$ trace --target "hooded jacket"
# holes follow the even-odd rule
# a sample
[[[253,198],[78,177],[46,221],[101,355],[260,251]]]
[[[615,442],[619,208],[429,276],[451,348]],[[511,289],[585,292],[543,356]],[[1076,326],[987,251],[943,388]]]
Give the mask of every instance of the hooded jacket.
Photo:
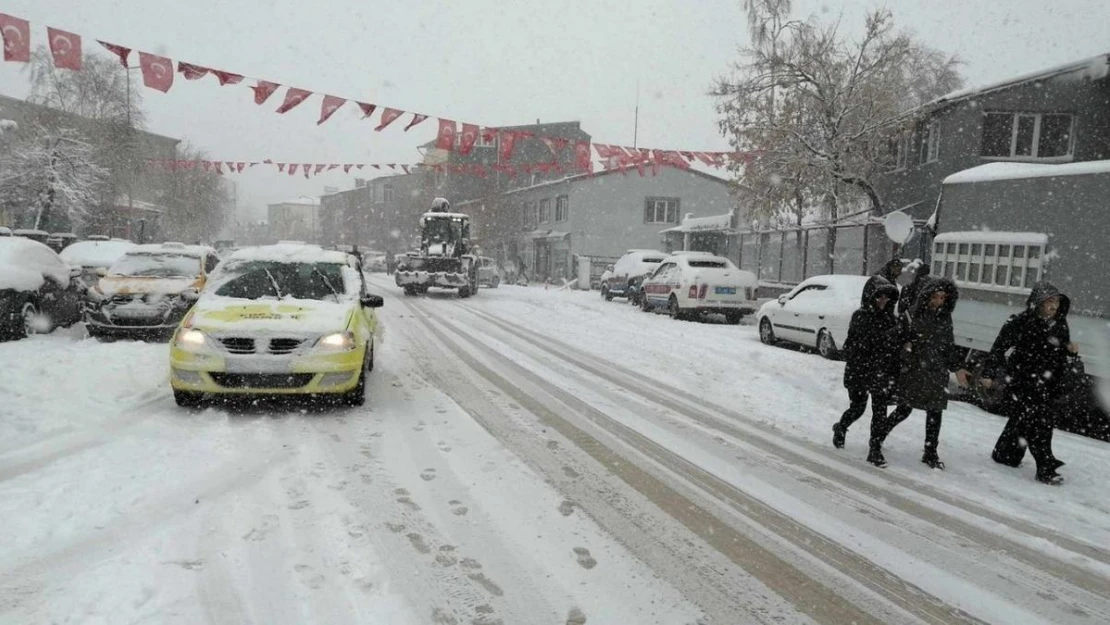
[[[902,264],[900,259],[892,259],[883,265],[877,273],[873,275],[866,284],[865,291],[869,289],[874,290],[877,286],[877,281],[881,280],[899,290],[897,283],[897,276],[895,276],[895,269],[901,269]],[[888,306],[886,313],[894,318],[899,312],[895,306]]]
[[[920,288],[910,309],[900,318],[905,332],[903,342],[909,344],[908,348],[904,346],[900,353],[900,374],[898,378],[897,392],[899,403],[918,409],[935,411],[944,410],[947,406],[947,391],[949,372],[958,370],[964,360],[954,342],[952,314],[958,299],[958,291],[953,281],[947,278],[928,277],[922,280]],[[946,292],[947,297],[943,306],[936,310],[929,309],[928,304],[933,294],[938,291]]]
[[[852,315],[843,351],[846,358],[844,377],[844,386],[851,390],[868,390],[874,392],[889,392],[893,384],[896,358],[900,344],[901,335],[899,322],[890,312],[897,305],[899,294],[898,288],[881,276],[875,276],[866,282],[862,292],[860,306]],[[880,310],[877,306],[876,299],[885,293],[890,299],[885,309]]]
[[[1049,282],[1039,282],[1033,286],[1024,311],[1011,317],[1002,328],[986,360],[983,371],[983,377],[1005,381],[1007,388],[1007,396],[1020,401],[1052,401],[1059,396],[1068,367],[1068,345],[1071,339],[1067,318],[1070,308],[1070,298]],[[1044,300],[1057,295],[1061,301],[1053,319],[1043,319],[1037,311]]]
[[[914,270],[914,278],[912,282],[903,288],[902,296],[898,304],[898,314],[903,315],[912,306],[915,301],[917,293],[920,291],[922,285],[929,276],[931,272],[930,268],[928,264],[921,264]]]

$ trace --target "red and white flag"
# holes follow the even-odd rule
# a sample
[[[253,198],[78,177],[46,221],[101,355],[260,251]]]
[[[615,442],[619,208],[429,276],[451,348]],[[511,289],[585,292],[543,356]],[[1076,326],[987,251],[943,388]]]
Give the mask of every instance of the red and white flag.
[[[182,74],[186,80],[197,80],[202,78],[208,74],[210,70],[201,66],[179,61],[178,64],[178,72]]]
[[[49,46],[53,56],[55,67],[79,71],[82,67],[81,37],[76,34],[48,27]]]
[[[405,173],[406,174],[410,174],[410,167],[407,165],[401,165],[402,168]]]
[[[381,169],[381,166],[378,164],[371,164],[372,167],[379,170]]]
[[[435,147],[440,150],[450,151],[454,148],[457,129],[456,128],[456,121],[442,118],[439,121],[439,128]]]
[[[241,75],[219,70],[209,70],[212,74],[216,76],[221,86],[224,86],[230,84],[239,84],[245,78]]]
[[[222,164],[219,162],[213,162],[213,165],[217,174],[222,176],[224,173],[222,169]]]
[[[161,91],[165,93],[172,87],[174,77],[173,62],[167,58],[146,53],[139,51],[140,65],[144,83],[147,87]]]
[[[693,152],[687,151],[682,151],[678,153],[685,158],[690,162],[695,162],[696,158]]]
[[[254,100],[257,105],[261,105],[265,103],[280,86],[279,84],[262,80],[259,80],[256,86],[250,88],[254,91]]]
[[[316,123],[319,125],[325,122],[340,108],[346,103],[346,99],[330,95],[325,95],[321,107],[321,115],[319,121]]]
[[[592,164],[590,142],[586,141],[575,141],[575,165],[578,170],[591,173],[593,169]]]
[[[243,172],[247,165],[247,163],[243,162],[238,162],[236,165],[236,172],[241,174]]]
[[[205,173],[207,173],[210,171],[212,163],[209,161],[201,161],[202,168]]]
[[[279,172],[284,172],[285,170],[286,164],[284,163],[276,163]]]
[[[301,167],[304,174],[307,179],[309,176],[310,171],[312,167],[312,164],[303,164]]]
[[[402,115],[405,111],[389,108],[385,108],[382,113],[380,123],[375,129],[375,131],[379,131],[383,130],[391,124]]]
[[[459,153],[463,155],[469,155],[473,148],[478,138],[478,125],[463,123],[462,128],[462,134],[459,143]]]
[[[344,174],[348,174],[353,166],[352,164],[347,164],[343,165]]]
[[[328,166],[325,164],[317,164],[314,170],[314,174],[319,174]]]
[[[377,107],[377,105],[375,104],[360,102],[356,102],[363,113],[363,119],[370,117],[373,114]]]
[[[552,153],[553,156],[558,157],[559,153],[565,148],[569,141],[568,139],[562,138],[541,137],[541,141],[547,146]]]
[[[289,164],[288,169],[288,174],[291,176],[295,175],[298,169],[299,165],[297,164]]]
[[[515,143],[518,136],[517,132],[505,130],[500,132],[500,145],[499,156],[501,161],[510,161]]]
[[[28,21],[8,15],[0,13],[0,35],[3,39],[4,61],[25,62],[30,61],[30,29]]]
[[[426,120],[429,116],[420,114],[414,113],[412,119],[408,125],[404,129],[405,133],[406,132],[416,125],[421,123]]]
[[[300,104],[313,94],[306,90],[290,87],[287,91],[285,98],[281,106],[275,111],[279,114],[283,114],[291,110]]]
[[[106,49],[119,58],[120,64],[125,68],[129,67],[128,60],[130,54],[132,50],[129,48],[115,44],[113,44],[99,40],[97,41]]]
[[[338,164],[329,164],[327,168],[328,171],[331,171],[340,167],[340,165]]]
[[[229,170],[229,171],[234,172],[236,166],[234,162],[227,162],[226,164]]]

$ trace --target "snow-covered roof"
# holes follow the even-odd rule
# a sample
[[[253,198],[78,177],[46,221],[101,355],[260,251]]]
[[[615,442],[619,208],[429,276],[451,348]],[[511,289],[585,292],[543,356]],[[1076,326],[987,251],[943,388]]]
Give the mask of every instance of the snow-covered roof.
[[[694,232],[711,232],[727,231],[731,229],[731,225],[732,213],[703,217],[688,217],[683,219],[681,225],[666,229],[660,232],[666,233],[671,232],[687,233]]]
[[[31,239],[16,237],[6,237],[0,240],[0,289],[14,289],[20,291],[34,291],[41,287],[46,276],[52,277],[58,284],[64,285],[69,283],[69,267],[63,263],[55,252],[45,245]]]
[[[1083,71],[1083,76],[1095,80],[1106,77],[1110,71],[1110,54],[1101,54],[1096,56],[1049,68],[1036,71],[999,81],[970,87],[954,91],[928,103],[926,107],[945,104],[971,97],[983,95],[992,92],[1030,82],[1048,79],[1056,76]]]
[[[1027,163],[1009,162],[994,162],[967,169],[951,175],[944,179],[943,184],[957,184],[1003,180],[1058,176],[1067,176],[1110,173],[1110,160],[1099,160],[1060,164]]]
[[[300,196],[300,197],[270,204],[271,206],[280,205],[297,205],[320,206],[320,199],[316,197],[304,196]]]
[[[131,248],[127,253],[132,254],[158,254],[162,253],[201,257],[208,253],[215,253],[214,249],[207,246],[199,245],[187,245],[171,243],[164,243],[160,244],[149,244],[137,245]]]
[[[249,262],[253,261],[272,262],[291,262],[347,264],[349,256],[346,252],[331,250],[326,250],[317,245],[299,244],[278,244],[272,245],[243,248],[233,253],[227,260]]]
[[[120,241],[81,241],[65,247],[60,254],[61,259],[70,265],[86,267],[109,267],[127,252],[136,246],[132,243]]]
[[[45,231],[41,230],[33,229],[18,229],[14,230],[14,235],[23,237],[30,236],[39,236],[48,237],[49,233]]]
[[[939,234],[934,238],[934,243],[960,242],[975,243],[990,243],[1006,245],[1047,245],[1048,237],[1046,233],[1026,232],[1015,232],[976,230],[972,231],[947,232]]]

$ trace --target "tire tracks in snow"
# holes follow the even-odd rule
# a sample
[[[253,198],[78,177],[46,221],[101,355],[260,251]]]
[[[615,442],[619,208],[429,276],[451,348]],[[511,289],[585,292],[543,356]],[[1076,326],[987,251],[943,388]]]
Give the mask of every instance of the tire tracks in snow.
[[[444,333],[444,328],[490,358],[514,366],[512,361],[449,323],[433,324],[423,315],[417,317],[431,332],[481,375],[611,469],[614,473],[739,566],[820,623],[877,623],[885,621],[848,599],[828,580],[823,580],[773,552],[708,509],[702,507],[660,479],[630,462],[620,462],[620,455],[469,354],[467,349]],[[578,398],[529,371],[516,368],[520,377],[642,454],[731,507],[733,512],[789,542],[802,553],[810,555],[896,606],[929,624],[978,623],[983,622],[880,568],[864,558],[742,492],[630,428],[619,423]],[[415,306],[421,313],[428,314],[423,306]]]
[[[892,505],[906,513],[963,536],[988,544],[994,544],[1019,559],[1039,567],[1045,566],[1059,576],[1074,580],[1078,586],[1110,599],[1110,586],[1100,576],[1032,549],[1011,538],[986,530],[840,470],[845,461],[809,441],[795,440],[788,441],[814,454],[809,457],[772,439],[789,437],[741,414],[662,383],[645,384],[632,372],[618,363],[600,359],[550,337],[538,339],[524,327],[464,305],[469,312],[499,327],[506,332],[570,364],[712,429],[761,448],[791,464],[803,467],[815,474],[834,479],[846,487]],[[1110,565],[1110,551],[1072,538],[1023,520],[1011,517],[964,499],[947,494],[929,485],[893,474],[883,473],[884,479],[948,505],[1105,565]]]

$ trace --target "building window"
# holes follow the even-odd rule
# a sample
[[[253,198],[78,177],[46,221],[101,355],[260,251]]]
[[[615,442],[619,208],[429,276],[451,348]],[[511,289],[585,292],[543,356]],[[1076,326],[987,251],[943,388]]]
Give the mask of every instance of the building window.
[[[537,225],[537,203],[534,201],[530,201],[523,204],[524,210],[524,217],[527,228],[535,228]]]
[[[984,114],[981,154],[984,158],[1041,159],[1066,159],[1072,155],[1074,118],[1069,114],[1058,114],[989,112]]]
[[[1044,271],[1044,254],[1047,243],[1047,236],[1035,234],[1024,234],[1019,238],[1012,238],[1004,234],[994,235],[984,232],[973,237],[968,233],[955,233],[939,236],[934,243],[933,268],[935,274],[953,278],[959,286],[1009,292],[1026,292],[1040,279]],[[948,240],[959,237],[959,243]]]
[[[906,169],[910,147],[910,134],[902,132],[890,140],[891,171],[898,171]]]
[[[939,157],[940,129],[938,122],[932,122],[924,127],[922,134],[922,138],[920,160],[922,164],[936,161]]]
[[[678,224],[679,198],[648,198],[645,204],[644,219],[644,223],[653,224]]]
[[[568,220],[569,216],[569,197],[565,195],[556,197],[556,213],[555,218],[556,222],[564,222]]]
[[[549,223],[551,215],[550,212],[551,206],[551,202],[550,198],[544,198],[539,201],[539,223],[544,224]]]

